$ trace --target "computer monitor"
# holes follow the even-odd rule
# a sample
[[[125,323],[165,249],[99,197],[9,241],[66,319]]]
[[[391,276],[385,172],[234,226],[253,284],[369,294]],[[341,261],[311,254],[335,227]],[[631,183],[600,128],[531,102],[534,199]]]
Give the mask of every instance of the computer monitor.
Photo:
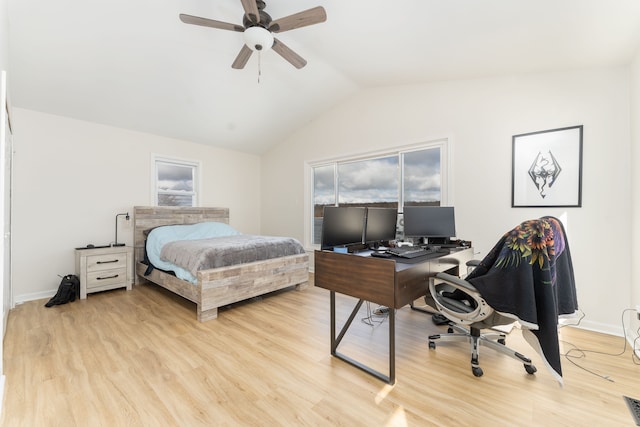
[[[322,234],[321,247],[323,250],[332,248],[357,244],[362,244],[364,232],[366,213],[366,207],[345,207],[325,206],[323,213]]]
[[[369,207],[367,210],[367,215],[364,242],[375,247],[381,243],[396,239],[397,213],[397,208],[383,208]]]
[[[428,243],[448,243],[450,238],[456,236],[454,207],[428,206],[405,206],[403,211],[404,223],[404,231],[405,237],[411,237],[426,238]]]

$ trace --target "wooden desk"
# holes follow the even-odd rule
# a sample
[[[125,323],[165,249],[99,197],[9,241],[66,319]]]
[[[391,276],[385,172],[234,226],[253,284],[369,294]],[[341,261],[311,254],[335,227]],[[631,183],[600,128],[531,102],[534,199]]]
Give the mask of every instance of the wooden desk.
[[[459,265],[465,266],[466,262],[472,258],[473,252],[472,248],[451,249],[448,254],[442,254],[432,258],[406,263],[396,259],[375,258],[370,256],[370,251],[354,254],[347,254],[328,251],[315,251],[315,286],[330,290],[331,342],[331,354],[336,357],[361,369],[390,384],[395,384],[395,309],[400,308],[429,293],[429,278],[439,272],[447,272],[459,276]],[[389,375],[383,374],[337,351],[339,345],[364,301],[369,301],[389,308]],[[359,299],[337,337],[336,331],[335,292]]]

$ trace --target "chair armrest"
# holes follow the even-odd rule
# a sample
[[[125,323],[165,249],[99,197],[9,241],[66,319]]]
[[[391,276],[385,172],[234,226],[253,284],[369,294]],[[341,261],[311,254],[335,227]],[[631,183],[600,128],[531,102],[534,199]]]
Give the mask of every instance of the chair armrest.
[[[456,276],[441,272],[436,274],[436,277],[444,281],[449,283],[455,287],[462,288],[463,291],[468,291],[478,293],[478,291],[475,287],[465,280],[461,279]]]
[[[471,325],[482,321],[495,312],[486,302],[475,287],[468,282],[455,276],[445,273],[437,273],[436,276],[431,278],[429,282],[429,291],[438,311],[450,320],[456,323],[466,325]],[[466,306],[463,303],[439,294],[437,288],[443,284],[454,288],[466,294],[475,301],[475,306]]]
[[[473,259],[466,262],[466,265],[469,267],[477,267],[481,262],[481,261],[477,259]]]

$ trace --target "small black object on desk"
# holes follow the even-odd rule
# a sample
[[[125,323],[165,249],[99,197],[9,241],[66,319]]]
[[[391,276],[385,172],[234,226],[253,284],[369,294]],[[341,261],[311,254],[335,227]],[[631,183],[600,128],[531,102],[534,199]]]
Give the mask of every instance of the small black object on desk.
[[[78,250],[87,249],[95,249],[108,248],[112,246],[110,245],[96,245],[89,243],[91,244],[88,244],[84,247],[80,247],[74,248]]]
[[[392,258],[393,255],[390,254],[386,252],[379,252],[375,251],[371,253],[372,258],[373,257],[386,258]]]

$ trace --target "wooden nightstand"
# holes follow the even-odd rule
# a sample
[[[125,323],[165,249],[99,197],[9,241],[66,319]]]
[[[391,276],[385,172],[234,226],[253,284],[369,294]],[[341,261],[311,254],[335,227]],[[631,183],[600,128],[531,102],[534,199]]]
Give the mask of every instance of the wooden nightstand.
[[[86,299],[88,293],[101,291],[124,287],[128,290],[131,290],[133,278],[133,248],[125,246],[116,246],[118,247],[96,248],[79,248],[75,250],[75,256],[76,274],[80,280],[80,299]]]

